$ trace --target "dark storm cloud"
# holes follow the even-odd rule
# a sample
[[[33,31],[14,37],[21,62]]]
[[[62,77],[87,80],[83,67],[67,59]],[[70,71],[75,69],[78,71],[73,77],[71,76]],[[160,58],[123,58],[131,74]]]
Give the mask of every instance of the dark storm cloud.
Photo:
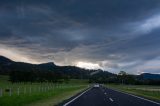
[[[41,62],[54,61],[58,64],[65,65],[75,65],[78,61],[96,63],[101,67],[106,70],[117,72],[117,70],[124,69],[131,73],[137,73],[137,70],[134,70],[135,68],[145,64],[149,61],[159,58],[160,48],[159,50],[160,42],[159,32],[160,24],[160,1],[158,0],[112,0],[52,0],[6,0],[4,1],[0,1],[0,46],[2,49],[13,50],[13,48],[16,53],[13,55],[23,56],[27,58],[33,60],[30,62]],[[1,51],[0,54],[5,55]]]

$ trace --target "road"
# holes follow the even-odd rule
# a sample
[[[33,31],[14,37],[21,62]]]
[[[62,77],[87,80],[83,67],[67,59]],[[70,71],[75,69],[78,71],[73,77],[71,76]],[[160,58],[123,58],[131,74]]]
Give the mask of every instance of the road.
[[[160,106],[160,104],[159,103],[148,100],[130,95],[117,91],[110,89],[102,87],[98,87],[100,88],[91,88],[85,92],[84,92],[73,99],[64,104],[63,106]]]

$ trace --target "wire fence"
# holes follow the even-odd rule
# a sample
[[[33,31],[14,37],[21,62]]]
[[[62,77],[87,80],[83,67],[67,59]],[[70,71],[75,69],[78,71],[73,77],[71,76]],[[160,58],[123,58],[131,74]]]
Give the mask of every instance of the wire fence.
[[[83,86],[81,85],[39,85],[35,86],[29,85],[31,86],[26,85],[28,86],[13,86],[2,88],[0,88],[0,97],[8,96],[12,96],[17,95],[17,96],[22,95],[30,95],[36,93],[43,93],[51,91],[54,91],[54,89],[62,89],[72,87]]]

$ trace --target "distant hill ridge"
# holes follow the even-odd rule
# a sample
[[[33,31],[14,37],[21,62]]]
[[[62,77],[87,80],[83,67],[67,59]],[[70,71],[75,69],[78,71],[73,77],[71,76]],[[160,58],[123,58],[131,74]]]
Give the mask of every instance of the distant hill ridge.
[[[148,73],[144,73],[140,75],[143,79],[148,80],[146,79],[150,80],[152,79],[155,80],[159,80],[160,78],[160,74],[154,74]]]
[[[43,71],[41,72],[48,71],[53,71],[57,73],[61,73],[63,75],[68,75],[72,78],[89,78],[87,77],[91,75],[89,74],[97,71],[99,71],[101,73],[105,73],[105,75],[112,76],[116,75],[109,72],[101,70],[90,70],[81,68],[74,66],[58,66],[53,63],[53,62],[38,64],[33,64],[21,62],[16,62],[9,59],[3,56],[0,56],[0,75],[9,75],[10,72],[15,71],[28,71],[39,72]]]
[[[73,78],[89,78],[89,76],[98,76],[103,78],[105,77],[116,76],[116,74],[111,73],[107,71],[99,70],[101,69],[95,70],[90,70],[81,68],[74,66],[58,66],[53,63],[55,62],[51,62],[39,64],[33,64],[21,62],[16,62],[3,56],[0,56],[0,75],[9,75],[9,73],[16,70],[17,71],[32,71],[39,72],[44,71],[42,72],[47,71],[53,71],[59,73],[61,73],[63,75],[68,75]],[[144,73],[137,76],[140,78],[146,80],[160,80],[160,74],[159,74]]]
[[[13,61],[3,56],[0,56],[0,64],[4,64],[9,62],[13,62]]]

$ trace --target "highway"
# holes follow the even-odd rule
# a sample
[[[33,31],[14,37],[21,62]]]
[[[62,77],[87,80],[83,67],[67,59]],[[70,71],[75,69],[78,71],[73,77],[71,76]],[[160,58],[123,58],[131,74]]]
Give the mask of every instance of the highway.
[[[62,105],[64,106],[160,106],[160,103],[149,100],[139,97],[132,95],[127,94],[117,91],[100,86],[101,87],[95,88],[93,87],[80,94],[67,102]]]

